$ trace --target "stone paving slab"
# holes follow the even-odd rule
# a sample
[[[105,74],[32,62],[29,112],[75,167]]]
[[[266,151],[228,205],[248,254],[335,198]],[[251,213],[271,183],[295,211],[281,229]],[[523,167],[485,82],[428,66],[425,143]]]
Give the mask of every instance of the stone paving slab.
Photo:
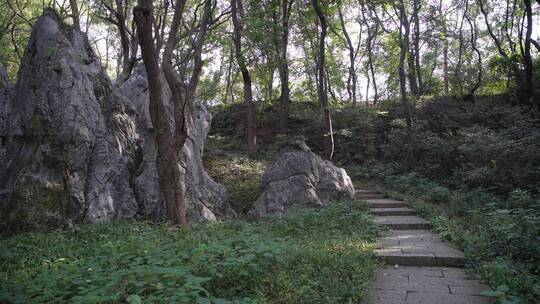
[[[386,216],[407,215],[415,215],[416,211],[411,208],[403,207],[401,208],[374,208],[370,209],[370,212],[375,215],[382,216]]]
[[[449,243],[441,240],[437,235],[428,230],[390,230],[383,233],[379,240],[381,248],[375,251],[376,256],[388,264],[428,266],[460,266],[464,264],[465,260],[464,254]]]
[[[401,266],[397,267],[388,266],[381,269],[370,285],[367,298],[361,303],[370,304],[383,304],[402,303],[417,304],[421,303],[432,304],[484,304],[492,303],[492,299],[481,295],[482,292],[491,289],[486,285],[481,283],[477,280],[468,279],[463,269],[454,268]]]
[[[429,229],[431,226],[429,222],[422,218],[418,216],[412,215],[407,216],[379,216],[375,217],[375,222],[379,224],[387,227],[393,229],[399,230],[420,229]]]

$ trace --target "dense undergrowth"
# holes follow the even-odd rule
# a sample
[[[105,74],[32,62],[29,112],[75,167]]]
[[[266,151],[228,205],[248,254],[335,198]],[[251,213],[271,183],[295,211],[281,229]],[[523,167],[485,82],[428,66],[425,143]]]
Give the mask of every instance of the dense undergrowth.
[[[155,225],[144,222],[130,222],[96,225],[77,226],[69,230],[46,233],[31,233],[0,240],[0,303],[222,303],[357,303],[366,290],[366,285],[376,266],[371,253],[374,247],[376,227],[366,212],[365,205],[358,203],[337,203],[321,210],[299,210],[282,217],[269,217],[255,223],[243,221],[204,223],[191,226],[187,229],[173,228],[165,224]]]

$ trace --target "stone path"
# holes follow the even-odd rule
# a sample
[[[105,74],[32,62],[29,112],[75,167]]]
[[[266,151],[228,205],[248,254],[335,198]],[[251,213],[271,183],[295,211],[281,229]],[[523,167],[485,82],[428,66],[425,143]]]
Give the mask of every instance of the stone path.
[[[488,286],[473,279],[469,279],[462,268],[465,258],[462,252],[440,238],[430,230],[430,223],[417,215],[415,210],[409,207],[406,202],[386,198],[374,190],[359,190],[356,194],[356,198],[367,202],[371,212],[375,217],[375,221],[387,229],[379,237],[380,248],[375,251],[376,256],[387,265],[379,271],[369,288],[368,296],[363,303],[368,304],[393,304],[404,303],[415,304],[419,303],[432,304],[477,304],[492,303],[492,299],[481,295],[481,291],[490,290]]]

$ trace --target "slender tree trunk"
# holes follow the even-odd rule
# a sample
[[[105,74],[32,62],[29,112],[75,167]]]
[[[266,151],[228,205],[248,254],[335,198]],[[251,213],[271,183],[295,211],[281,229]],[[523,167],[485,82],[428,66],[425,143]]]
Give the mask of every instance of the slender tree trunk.
[[[290,94],[289,81],[289,70],[287,53],[288,51],[289,23],[291,11],[294,0],[282,0],[282,20],[281,38],[279,48],[279,68],[278,68],[280,80],[280,89],[281,93],[280,98],[280,117],[279,125],[281,133],[286,134],[288,127],[289,105]]]
[[[410,111],[406,85],[405,61],[409,47],[409,40],[410,28],[408,25],[407,17],[404,5],[403,0],[400,0],[400,10],[399,8],[400,16],[400,57],[399,68],[400,90],[402,102],[406,119],[407,129],[410,132],[412,129],[412,121]]]
[[[178,199],[178,193],[183,193],[183,188],[181,174],[178,165],[178,157],[175,145],[174,137],[169,127],[168,122],[163,93],[163,87],[160,69],[158,62],[158,54],[153,39],[153,28],[152,24],[153,14],[153,7],[152,0],[139,0],[138,5],[134,10],[134,17],[139,30],[138,32],[143,60],[148,77],[149,95],[150,102],[149,107],[152,122],[156,135],[156,140],[158,153],[157,158],[157,167],[161,189],[165,198],[167,216],[174,226],[178,224],[184,225],[187,224],[185,215],[181,213],[183,209],[180,205],[182,201]]]
[[[439,0],[438,11],[439,17],[442,23],[443,46],[443,77],[444,89],[445,95],[449,95],[449,53],[448,32],[447,28],[446,17],[442,11],[443,0]]]
[[[80,17],[79,13],[77,0],[69,0],[72,14],[73,24],[75,29],[79,31],[81,31],[80,20],[79,15]]]
[[[410,89],[412,94],[416,96],[420,95],[419,94],[419,91],[418,84],[416,76],[416,67],[414,62],[414,58],[413,53],[409,51],[406,55],[407,63],[408,68],[406,74],[408,76]]]
[[[124,81],[128,79],[131,73],[130,62],[131,57],[130,56],[130,42],[128,32],[126,25],[126,19],[124,13],[124,9],[123,0],[115,0],[116,6],[116,16],[117,20],[122,52],[122,65],[121,76],[118,80]]]
[[[419,91],[418,86],[416,75],[416,69],[414,61],[414,57],[411,51],[410,45],[409,40],[410,42],[410,22],[407,15],[405,10],[404,3],[403,6],[403,13],[402,11],[403,18],[399,21],[405,29],[407,36],[402,37],[406,42],[407,49],[406,50],[406,57],[408,68],[406,75],[408,76],[410,89],[413,95],[418,96]]]
[[[270,61],[267,62],[269,76],[269,80],[267,84],[268,96],[268,102],[271,103],[272,103],[273,99],[273,93],[274,73],[275,72],[274,65],[275,67],[274,62]]]
[[[327,31],[327,22],[326,17],[322,11],[318,0],[312,0],[312,4],[319,19],[321,30],[319,40],[318,58],[316,62],[317,72],[318,78],[317,89],[319,101],[324,112],[324,122],[328,133],[327,158],[332,159],[334,151],[334,143],[332,125],[327,93],[325,89],[324,81],[325,77],[325,42]]]
[[[471,46],[477,54],[478,58],[478,67],[477,78],[476,82],[471,89],[466,99],[470,99],[471,103],[475,103],[475,94],[476,90],[480,87],[482,80],[482,57],[481,53],[476,44],[477,36],[475,23],[472,22],[468,14],[468,1],[466,1],[465,4],[466,5],[464,17],[465,17],[470,27],[471,31],[471,39],[470,37]]]
[[[365,106],[367,108],[369,105],[369,95],[370,83],[370,79],[369,72],[366,73],[367,78],[366,87]]]
[[[458,60],[455,71],[456,79],[459,87],[460,93],[460,97],[464,96],[463,95],[463,88],[461,67],[462,63],[463,51],[463,25],[465,18],[465,11],[463,16],[461,19],[459,31],[459,36],[458,40],[459,44],[458,56]]]
[[[524,0],[526,17],[527,23],[527,28],[525,36],[524,55],[523,59],[524,63],[525,75],[525,89],[526,89],[524,97],[525,97],[527,103],[533,105],[533,101],[532,98],[534,94],[533,73],[533,66],[531,52],[531,38],[533,26],[533,14],[530,0]],[[540,110],[540,101],[536,101],[536,105]]]
[[[247,118],[247,137],[248,149],[250,153],[256,153],[257,148],[256,145],[256,125],[255,106],[253,101],[252,84],[251,77],[246,65],[244,56],[242,52],[241,40],[242,26],[238,17],[238,5],[241,0],[231,0],[231,11],[233,26],[233,39],[235,47],[235,52],[238,65],[243,78],[244,96]]]
[[[130,55],[128,70],[126,71],[126,75],[131,76],[132,71],[137,61],[137,55],[139,46],[137,30],[137,29],[135,24],[133,20],[132,29],[132,35],[130,41],[130,52],[129,50]]]
[[[415,24],[414,46],[415,64],[418,82],[418,95],[424,95],[424,89],[422,72],[420,58],[420,19],[419,21],[420,0],[414,0],[413,5],[413,16]]]
[[[346,42],[346,46],[348,50],[349,56],[349,73],[347,83],[347,90],[349,95],[349,99],[353,98],[352,99],[352,104],[354,108],[357,104],[357,98],[356,94],[357,90],[357,81],[355,65],[355,50],[349,35],[347,31],[342,11],[341,5],[341,1],[339,1],[337,6],[338,10],[338,14],[343,33]]]
[[[367,52],[368,56],[368,64],[371,75],[371,81],[373,85],[374,93],[374,101],[373,99],[374,104],[378,103],[378,99],[379,97],[377,84],[375,74],[375,70],[373,60],[373,42],[378,32],[379,25],[376,21],[374,29],[370,27],[368,20],[367,20],[364,12],[365,8],[363,1],[360,1],[361,11],[363,20],[368,30],[368,37],[366,43]],[[370,18],[371,16],[371,12],[368,6],[369,13]]]
[[[507,54],[503,49],[499,40],[494,33],[491,27],[491,25],[488,19],[488,13],[484,5],[484,0],[478,0],[479,5],[480,9],[481,12],[484,17],[485,22],[488,33],[494,42],[500,55],[505,58],[509,58]]]
[[[225,99],[225,101],[226,105],[228,100],[229,95],[232,95],[231,91],[232,85],[232,76],[234,49],[231,44],[230,49],[229,58],[229,60],[226,77]],[[231,103],[233,98],[232,96],[231,101]]]
[[[371,81],[373,85],[374,93],[374,104],[377,104],[379,100],[379,96],[377,83],[375,75],[375,71],[373,61],[371,57],[372,57],[372,53],[370,49],[369,54],[369,64],[371,75]]]

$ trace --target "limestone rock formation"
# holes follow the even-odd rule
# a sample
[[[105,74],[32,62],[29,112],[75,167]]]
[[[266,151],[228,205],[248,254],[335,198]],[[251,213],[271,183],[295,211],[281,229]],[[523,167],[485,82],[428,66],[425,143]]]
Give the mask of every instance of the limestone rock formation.
[[[205,141],[210,127],[211,115],[207,109],[197,102],[193,114],[188,117],[188,130],[189,136],[181,152],[181,165],[186,173],[186,185],[189,204],[188,209],[188,216],[191,221],[208,220],[215,220],[216,218],[231,217],[235,215],[227,200],[227,194],[225,188],[208,176],[204,169],[202,162],[202,157]],[[142,149],[143,161],[135,171],[133,182],[135,193],[144,213],[151,217],[164,213],[164,203],[156,203],[162,200],[158,185],[158,178],[156,165],[157,151],[149,111],[148,88],[146,74],[143,66],[137,66],[130,78],[114,91],[123,98],[127,111],[136,113],[136,120],[137,132],[140,136],[139,143],[144,143]],[[170,99],[170,92],[165,88],[165,97]]]
[[[114,91],[110,81],[90,47],[85,34],[62,24],[54,12],[49,10],[35,23],[21,67],[17,84],[13,87],[0,75],[0,196],[0,225],[41,225],[52,226],[64,223],[93,223],[141,216],[155,218],[163,217],[164,209],[154,164],[156,149],[149,118],[146,79],[138,73]],[[206,175],[200,158],[210,118],[203,106],[198,109],[190,120],[191,138],[182,153],[183,166],[187,171],[189,212],[192,221],[232,215],[225,190]]]
[[[353,199],[355,190],[351,180],[344,169],[336,167],[330,161],[324,160],[312,152],[305,144],[301,142],[300,149],[283,153],[266,168],[262,178],[262,191],[249,213],[250,217],[260,217],[268,213],[282,213],[292,208],[299,207],[322,207],[333,201]]]

